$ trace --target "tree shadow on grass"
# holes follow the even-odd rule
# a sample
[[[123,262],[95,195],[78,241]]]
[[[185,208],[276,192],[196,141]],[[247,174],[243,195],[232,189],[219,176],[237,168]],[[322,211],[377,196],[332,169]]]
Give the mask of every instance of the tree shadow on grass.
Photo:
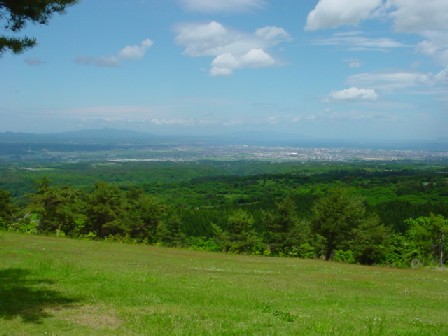
[[[18,268],[0,269],[0,319],[12,319],[20,316],[24,322],[33,323],[41,323],[43,318],[52,317],[47,308],[58,308],[73,304],[77,300],[65,296],[51,288],[56,282],[46,279],[39,279],[33,276],[30,270]]]

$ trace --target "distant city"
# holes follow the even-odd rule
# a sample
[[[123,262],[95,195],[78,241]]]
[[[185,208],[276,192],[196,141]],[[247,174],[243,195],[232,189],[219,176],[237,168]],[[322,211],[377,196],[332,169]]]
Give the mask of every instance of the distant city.
[[[4,162],[14,161],[19,162],[35,161],[50,162],[70,162],[93,161],[113,162],[148,161],[171,161],[175,162],[211,160],[220,161],[250,160],[255,161],[270,161],[275,162],[294,161],[298,162],[315,161],[343,162],[354,161],[391,161],[408,160],[431,161],[443,161],[448,160],[448,151],[441,152],[418,150],[386,150],[342,148],[307,148],[272,146],[233,145],[173,145],[159,146],[128,145],[106,146],[102,147],[85,145],[81,146],[59,146],[55,149],[51,145],[44,148],[40,144],[28,145],[28,149],[14,153],[5,153],[0,150],[0,160]]]
[[[412,144],[408,148],[403,144],[388,144],[388,146],[374,145],[357,145],[352,143],[315,141],[297,141],[300,145],[260,145],[254,140],[246,144],[239,137],[225,138],[163,137],[134,132],[114,130],[91,130],[66,133],[43,134],[0,133],[0,162],[72,162],[89,161],[112,162],[141,161],[191,161],[210,160],[231,161],[238,160],[271,161],[275,162],[290,161],[302,162],[313,161],[343,162],[352,161],[391,161],[408,160],[431,161],[448,161],[448,146],[443,142],[431,144]]]

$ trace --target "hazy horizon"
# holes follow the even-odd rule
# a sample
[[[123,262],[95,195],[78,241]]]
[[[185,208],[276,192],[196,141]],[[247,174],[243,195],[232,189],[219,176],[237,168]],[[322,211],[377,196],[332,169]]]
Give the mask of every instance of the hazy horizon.
[[[367,150],[371,149],[384,150],[402,150],[440,152],[446,152],[448,148],[448,137],[432,140],[396,140],[374,139],[339,139],[310,137],[291,134],[276,133],[246,132],[235,132],[224,134],[205,135],[191,134],[161,134],[120,129],[105,128],[101,129],[89,129],[65,132],[35,133],[9,132],[0,132],[0,143],[4,146],[19,144],[50,145],[94,144],[101,145],[118,145],[123,144],[131,146],[156,146],[160,145],[177,146],[191,146],[218,147],[235,146],[264,147],[303,148],[354,149]]]

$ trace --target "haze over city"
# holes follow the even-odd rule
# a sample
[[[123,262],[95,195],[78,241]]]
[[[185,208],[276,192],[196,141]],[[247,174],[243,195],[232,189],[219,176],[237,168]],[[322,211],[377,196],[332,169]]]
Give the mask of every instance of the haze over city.
[[[162,135],[210,135],[239,133],[286,134],[323,139],[372,140],[436,140],[446,138],[448,129],[448,1],[434,0],[365,0],[361,1],[339,0],[269,0],[130,0],[126,1],[82,0],[63,15],[55,15],[47,26],[30,25],[20,34],[38,38],[38,46],[18,55],[4,53],[0,59],[0,132],[27,132],[42,133],[104,128],[126,129]]]

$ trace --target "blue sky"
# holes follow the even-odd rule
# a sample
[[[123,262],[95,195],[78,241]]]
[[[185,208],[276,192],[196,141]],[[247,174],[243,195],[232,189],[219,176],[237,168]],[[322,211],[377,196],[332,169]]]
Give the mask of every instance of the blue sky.
[[[448,1],[444,0],[188,0],[81,0],[76,6],[69,8],[66,14],[54,16],[47,26],[30,25],[21,33],[38,38],[38,46],[20,55],[3,54],[0,60],[0,131],[31,132],[55,132],[106,127],[141,131],[159,134],[195,134],[199,135],[230,134],[234,132],[280,133],[325,139],[396,140],[427,140],[448,137]]]

